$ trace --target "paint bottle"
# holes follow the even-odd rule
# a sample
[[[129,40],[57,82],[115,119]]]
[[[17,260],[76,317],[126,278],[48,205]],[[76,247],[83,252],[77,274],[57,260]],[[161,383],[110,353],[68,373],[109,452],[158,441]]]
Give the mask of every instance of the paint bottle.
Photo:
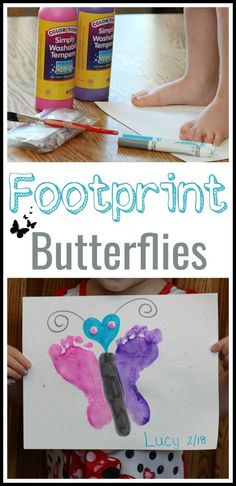
[[[36,93],[35,108],[39,110],[47,108],[73,108],[73,102],[75,75],[76,42],[77,40],[77,8],[45,7],[39,8],[38,21],[37,69],[36,78]]]
[[[78,31],[76,61],[75,88],[74,95],[76,99],[96,101],[108,99],[110,83],[110,79],[112,55],[114,27],[114,17],[115,13],[114,8],[78,8]]]

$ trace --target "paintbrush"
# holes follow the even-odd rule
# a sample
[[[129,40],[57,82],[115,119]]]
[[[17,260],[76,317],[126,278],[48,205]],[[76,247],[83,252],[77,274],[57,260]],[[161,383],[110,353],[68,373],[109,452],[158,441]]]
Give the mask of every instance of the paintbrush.
[[[47,119],[49,118],[42,119],[38,119],[31,115],[21,114],[13,112],[7,112],[7,120],[10,121],[25,123],[38,123],[46,125],[52,127],[56,128],[60,128],[75,129],[82,128],[87,131],[106,134],[110,134],[117,135],[119,131],[115,130],[112,130],[80,123],[72,122],[67,121],[58,119]]]

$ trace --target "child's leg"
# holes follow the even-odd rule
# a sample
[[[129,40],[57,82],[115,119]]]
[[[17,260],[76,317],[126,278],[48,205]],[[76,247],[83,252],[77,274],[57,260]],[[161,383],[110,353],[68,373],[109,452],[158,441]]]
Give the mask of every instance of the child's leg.
[[[182,78],[155,89],[148,92],[140,92],[132,97],[132,101],[135,106],[162,106],[174,104],[205,105],[209,104],[215,96],[218,84],[219,59],[217,39],[217,29],[216,8],[185,8],[185,15],[186,46],[187,52],[186,72]]]
[[[180,130],[180,138],[186,140],[204,141],[210,143],[218,144],[226,138],[228,137],[228,54],[228,8],[217,8],[218,40],[219,48],[220,64],[219,81],[216,95],[212,101],[202,113],[201,115],[194,120],[182,126]]]

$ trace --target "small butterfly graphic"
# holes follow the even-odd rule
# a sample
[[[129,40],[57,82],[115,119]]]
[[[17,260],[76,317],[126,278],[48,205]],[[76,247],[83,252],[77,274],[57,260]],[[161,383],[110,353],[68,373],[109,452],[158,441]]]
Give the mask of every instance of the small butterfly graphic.
[[[31,223],[29,219],[27,221],[27,226],[28,228],[32,228],[32,229],[36,226],[37,222],[35,222]]]
[[[10,230],[10,231],[12,234],[16,233],[18,238],[22,238],[24,235],[24,234],[28,232],[30,230],[27,228],[19,228],[19,224],[18,224],[17,220],[14,220],[13,224]]]

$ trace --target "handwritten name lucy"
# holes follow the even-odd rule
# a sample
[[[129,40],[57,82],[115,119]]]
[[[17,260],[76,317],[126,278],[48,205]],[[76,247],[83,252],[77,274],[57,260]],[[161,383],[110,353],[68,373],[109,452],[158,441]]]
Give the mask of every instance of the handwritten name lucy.
[[[145,432],[144,433],[144,446],[148,448],[154,448],[152,449],[159,448],[157,449],[164,448],[169,448],[178,450],[180,447],[179,437],[169,436],[158,436],[153,434],[151,435]]]

